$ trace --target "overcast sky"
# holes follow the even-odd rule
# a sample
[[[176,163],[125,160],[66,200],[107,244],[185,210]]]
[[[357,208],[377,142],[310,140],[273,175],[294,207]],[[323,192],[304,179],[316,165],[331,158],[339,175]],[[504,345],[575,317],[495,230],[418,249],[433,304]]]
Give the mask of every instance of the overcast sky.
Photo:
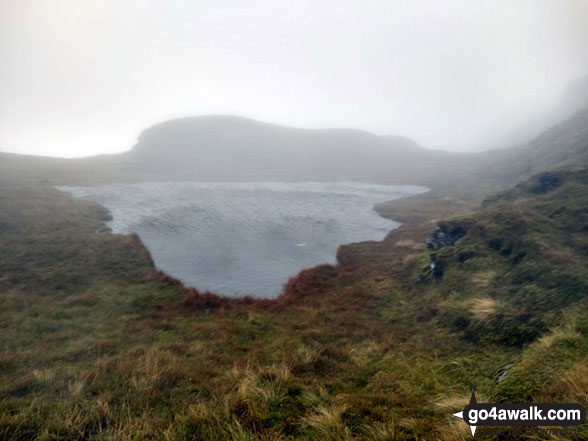
[[[0,150],[58,156],[80,156],[129,150],[142,128],[172,117],[225,113],[301,127],[355,127],[379,133],[407,135],[425,146],[460,150],[494,142],[504,136],[510,121],[556,104],[567,82],[588,73],[588,0],[392,0],[380,1],[358,0],[209,0],[0,0]]]

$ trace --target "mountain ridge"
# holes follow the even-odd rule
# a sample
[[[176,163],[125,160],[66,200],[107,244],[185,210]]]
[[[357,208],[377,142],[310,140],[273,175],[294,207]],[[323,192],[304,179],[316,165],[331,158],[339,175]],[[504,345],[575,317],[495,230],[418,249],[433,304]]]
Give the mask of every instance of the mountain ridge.
[[[151,175],[166,174],[174,178],[192,178],[210,180],[377,180],[387,173],[389,168],[400,174],[407,169],[414,174],[425,167],[434,174],[435,166],[432,161],[447,161],[447,158],[462,157],[454,154],[428,151],[411,140],[401,137],[379,136],[369,132],[355,129],[302,129],[261,122],[239,117],[217,116],[189,117],[162,122],[143,131],[133,149],[122,154],[123,161]],[[173,173],[167,173],[165,167],[173,168]],[[403,173],[403,179],[410,179],[407,173]]]
[[[34,169],[37,180],[61,184],[89,185],[97,183],[155,181],[359,181],[386,184],[411,184],[437,188],[473,185],[505,186],[545,169],[559,167],[575,161],[588,162],[588,108],[544,132],[527,144],[508,149],[476,153],[459,153],[426,149],[409,139],[398,136],[381,136],[358,129],[310,129],[287,127],[236,116],[214,115],[180,118],[161,122],[142,131],[132,149],[122,153],[82,158],[66,159],[0,153],[5,173],[18,173]]]

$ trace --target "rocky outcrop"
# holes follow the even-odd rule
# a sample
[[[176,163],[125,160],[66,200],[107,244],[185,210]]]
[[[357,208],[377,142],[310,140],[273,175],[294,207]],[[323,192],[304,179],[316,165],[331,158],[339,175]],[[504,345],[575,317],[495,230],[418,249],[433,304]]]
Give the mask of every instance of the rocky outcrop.
[[[433,252],[447,246],[452,246],[460,239],[466,235],[467,231],[465,224],[457,223],[444,223],[439,225],[437,229],[425,239],[426,247]],[[438,258],[436,253],[431,253],[430,256],[429,266],[423,269],[423,270],[417,279],[417,283],[425,283],[432,280],[441,281],[444,275],[443,264]]]
[[[426,238],[425,243],[428,249],[434,251],[438,250],[446,246],[450,246],[454,245],[456,241],[464,237],[466,233],[466,229],[463,225],[459,224],[447,225],[449,224],[442,224],[431,234]]]
[[[540,176],[534,189],[533,188],[534,193],[539,194],[543,194],[554,190],[562,184],[562,178],[558,174],[552,173],[547,173]]]
[[[437,259],[436,254],[431,254],[430,259],[429,266],[425,268],[421,273],[417,279],[417,283],[425,283],[433,280],[438,281],[442,281],[444,272],[441,263]]]
[[[504,380],[507,376],[509,372],[509,370],[513,368],[515,364],[511,363],[508,363],[508,364],[504,366],[495,372],[492,377],[494,378],[497,384]]]

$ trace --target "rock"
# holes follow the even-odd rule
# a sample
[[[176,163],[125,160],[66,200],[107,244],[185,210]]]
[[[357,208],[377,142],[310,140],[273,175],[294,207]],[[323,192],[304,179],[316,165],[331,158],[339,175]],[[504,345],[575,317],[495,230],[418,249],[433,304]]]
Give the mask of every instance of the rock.
[[[514,367],[514,363],[508,363],[508,364],[504,366],[498,370],[493,374],[493,378],[494,378],[497,384],[499,383],[506,378],[508,374],[510,369]]]
[[[537,194],[543,194],[552,191],[558,187],[562,184],[562,180],[560,176],[556,174],[552,173],[546,173],[539,177],[538,181],[533,191]]]
[[[431,234],[425,239],[425,243],[428,249],[435,251],[447,246],[452,246],[460,239],[465,236],[466,230],[461,224],[451,226],[447,225],[441,225]]]
[[[444,271],[440,263],[437,259],[435,254],[431,254],[430,257],[430,272],[432,277],[436,280],[442,280]]]
[[[467,231],[465,225],[456,223],[445,223],[439,225],[437,229],[425,239],[425,243],[428,249],[432,251],[436,251],[446,246],[451,246],[465,235]],[[418,283],[425,283],[432,280],[439,281],[443,279],[444,272],[442,263],[437,258],[436,253],[431,253],[429,267],[423,269],[416,281]]]
[[[443,277],[444,272],[441,264],[437,259],[435,254],[430,254],[430,262],[428,268],[424,268],[419,276],[416,281],[418,283],[426,283],[432,280],[441,281]]]

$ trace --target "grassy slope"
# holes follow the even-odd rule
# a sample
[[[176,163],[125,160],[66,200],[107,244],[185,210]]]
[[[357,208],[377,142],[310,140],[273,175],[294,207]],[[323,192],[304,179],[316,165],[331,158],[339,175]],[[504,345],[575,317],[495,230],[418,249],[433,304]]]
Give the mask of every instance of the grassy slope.
[[[528,177],[545,170],[588,162],[588,108],[577,113],[568,119],[545,131],[539,136],[528,144],[502,151],[484,153],[486,157],[474,174],[482,179],[488,179],[496,183],[505,182],[515,183],[523,177]]]

